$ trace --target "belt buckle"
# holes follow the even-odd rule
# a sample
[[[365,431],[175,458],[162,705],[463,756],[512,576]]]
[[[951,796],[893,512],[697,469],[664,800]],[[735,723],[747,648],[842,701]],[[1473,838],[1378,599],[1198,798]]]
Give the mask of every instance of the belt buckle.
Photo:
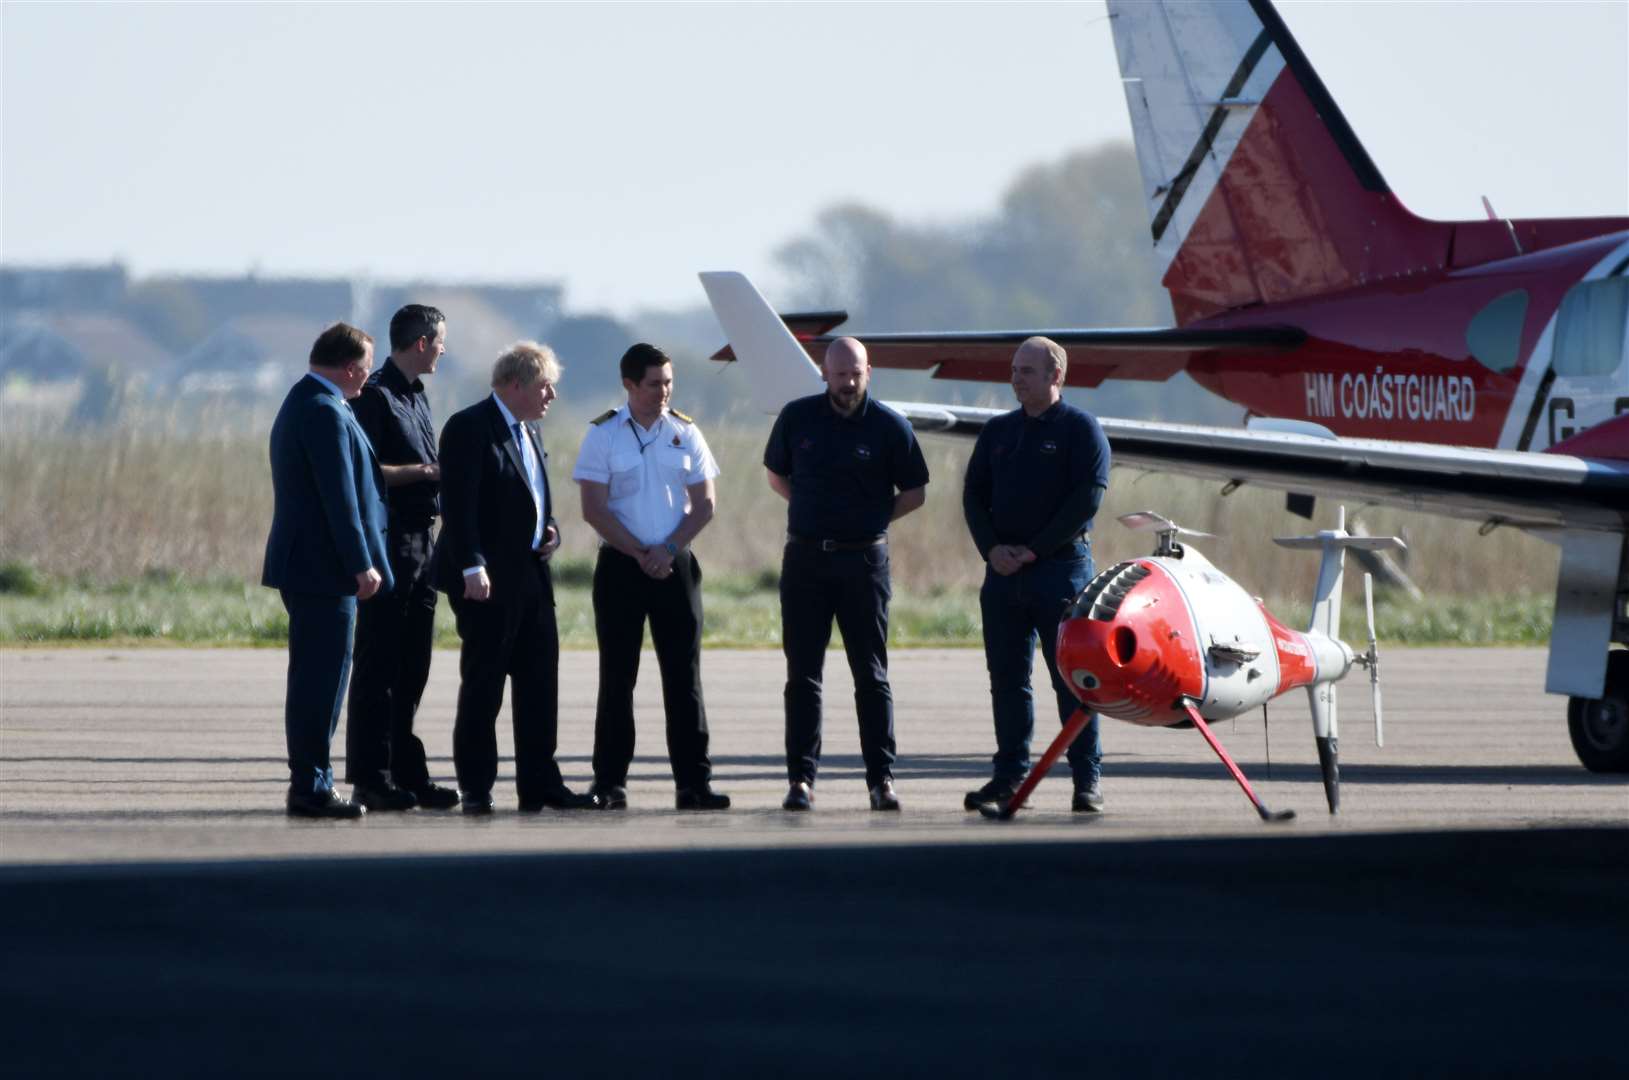
[[[836,542],[829,539],[819,541],[819,550],[828,553],[835,552],[837,549]]]

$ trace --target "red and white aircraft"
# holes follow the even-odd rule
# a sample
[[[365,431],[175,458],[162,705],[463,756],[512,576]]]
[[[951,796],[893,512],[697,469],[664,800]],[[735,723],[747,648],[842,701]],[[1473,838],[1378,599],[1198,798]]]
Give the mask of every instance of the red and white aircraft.
[[[1015,345],[1043,333],[1069,349],[1068,384],[1090,387],[1110,378],[1164,380],[1183,370],[1254,417],[1245,430],[1102,419],[1118,464],[1213,477],[1232,488],[1245,482],[1290,492],[1292,508],[1310,515],[1312,495],[1438,513],[1532,531],[1560,545],[1561,561],[1546,690],[1569,696],[1569,729],[1580,760],[1593,771],[1629,772],[1629,651],[1629,595],[1629,218],[1437,222],[1414,217],[1393,195],[1269,0],[1107,0],[1131,116],[1154,242],[1179,325],[1163,329],[1025,329],[1006,332],[862,334],[874,366],[928,369],[937,378],[1007,381]],[[777,316],[740,274],[701,275],[731,345],[718,358],[746,357],[760,407],[773,410],[793,394],[820,392],[806,354],[820,356],[843,312]],[[895,402],[919,430],[974,434],[996,410]]]

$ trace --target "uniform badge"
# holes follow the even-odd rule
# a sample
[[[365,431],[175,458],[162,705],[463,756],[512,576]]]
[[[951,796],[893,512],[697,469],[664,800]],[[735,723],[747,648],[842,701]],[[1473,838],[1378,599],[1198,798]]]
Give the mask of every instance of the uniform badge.
[[[804,438],[799,442],[798,449],[803,450],[812,450],[814,447],[814,443],[812,439],[808,438]]]
[[[872,451],[868,446],[861,444],[857,444],[854,448],[853,454],[858,460],[865,461],[869,460],[872,456]]]
[[[1058,444],[1052,440],[1045,440],[1040,445],[1039,449],[1042,454],[1053,454],[1057,452],[1058,448]]]

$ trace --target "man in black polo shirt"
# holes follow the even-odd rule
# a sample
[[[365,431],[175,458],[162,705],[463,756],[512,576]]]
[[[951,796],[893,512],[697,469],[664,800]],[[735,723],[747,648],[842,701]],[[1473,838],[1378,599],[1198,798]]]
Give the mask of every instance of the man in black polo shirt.
[[[430,782],[423,743],[413,732],[413,722],[428,676],[433,642],[436,593],[431,580],[432,528],[439,514],[439,468],[436,436],[422,377],[433,373],[445,347],[445,315],[434,307],[412,304],[398,310],[390,322],[391,356],[371,377],[352,406],[358,421],[373,445],[384,476],[388,506],[388,553],[397,588],[360,605],[355,637],[355,659],[347,712],[347,780],[355,786],[354,798],[370,810],[449,809],[459,804],[457,791]]]
[[[869,363],[862,343],[843,337],[830,344],[821,367],[827,393],[792,401],[783,408],[770,434],[764,457],[770,487],[789,501],[788,533],[780,584],[784,648],[789,673],[785,690],[787,764],[790,788],[783,805],[786,810],[810,810],[821,748],[822,673],[834,616],[841,632],[855,687],[861,745],[872,810],[899,810],[892,778],[895,744],[886,650],[890,580],[886,530],[890,522],[922,506],[929,472],[908,420],[868,396]]]
[[[963,508],[973,540],[988,564],[980,599],[997,745],[991,782],[965,796],[964,806],[971,811],[983,803],[1010,800],[1027,772],[1035,717],[1030,673],[1039,638],[1062,722],[1067,723],[1078,704],[1057,667],[1054,647],[1061,616],[1093,575],[1088,531],[1108,484],[1111,450],[1094,416],[1060,400],[1067,359],[1064,349],[1046,337],[1031,337],[1020,346],[1012,362],[1012,386],[1020,408],[990,421],[979,434],[964,478]],[[1094,716],[1067,752],[1075,788],[1073,810],[1090,813],[1102,809],[1100,725]]]

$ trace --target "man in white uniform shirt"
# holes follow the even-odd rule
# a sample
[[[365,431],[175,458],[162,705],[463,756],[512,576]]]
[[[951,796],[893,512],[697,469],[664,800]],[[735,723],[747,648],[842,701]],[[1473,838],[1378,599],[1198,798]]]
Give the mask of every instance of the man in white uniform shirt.
[[[691,418],[668,408],[673,382],[672,362],[659,348],[643,343],[630,347],[619,362],[628,404],[595,418],[584,437],[573,474],[581,489],[584,519],[602,538],[592,589],[600,664],[593,761],[595,794],[605,809],[625,809],[627,777],[635,746],[633,696],[647,617],[662,679],[668,749],[680,810],[724,810],[730,798],[712,790],[708,731],[700,679],[702,628],[701,571],[689,545],[714,516],[717,466],[702,434]]]

